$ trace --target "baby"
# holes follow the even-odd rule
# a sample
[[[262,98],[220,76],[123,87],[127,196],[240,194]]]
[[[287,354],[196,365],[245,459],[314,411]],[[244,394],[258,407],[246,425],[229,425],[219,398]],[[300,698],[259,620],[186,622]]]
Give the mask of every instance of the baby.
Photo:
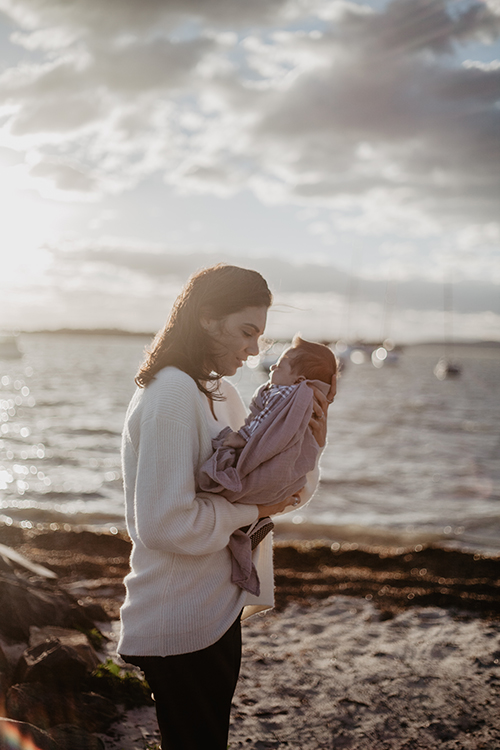
[[[278,362],[272,366],[269,381],[264,386],[260,388],[250,404],[250,414],[242,428],[236,432],[231,432],[225,437],[223,445],[237,449],[243,448],[257,428],[266,418],[271,417],[276,406],[294,390],[303,380],[318,380],[330,385],[337,372],[337,365],[335,355],[327,346],[303,340],[297,333],[292,342],[292,346],[283,352]]]
[[[314,469],[320,449],[309,427],[313,398],[309,382],[324,393],[333,396],[337,368],[335,356],[327,346],[306,341],[296,335],[290,348],[285,351],[276,365],[272,367],[269,381],[257,390],[250,405],[250,414],[242,428],[234,433],[226,426],[212,442],[214,452],[198,471],[198,487],[203,491],[222,494],[230,502],[262,504],[266,496],[270,504],[292,496],[305,486],[308,473]],[[260,584],[251,553],[275,525],[268,516],[256,520],[251,526],[238,529],[231,535],[228,546],[232,557],[232,581],[251,594],[258,595]]]

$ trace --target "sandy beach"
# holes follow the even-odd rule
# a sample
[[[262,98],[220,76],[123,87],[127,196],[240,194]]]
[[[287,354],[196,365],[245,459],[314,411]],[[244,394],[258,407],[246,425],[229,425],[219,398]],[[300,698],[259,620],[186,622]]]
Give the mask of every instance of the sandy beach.
[[[379,548],[329,544],[324,541],[276,542],[277,609],[246,621],[243,626],[244,648],[241,676],[234,701],[229,748],[291,748],[305,750],[352,748],[363,750],[464,749],[498,750],[500,743],[500,559],[431,547]],[[121,581],[127,566],[129,543],[125,536],[60,530],[46,533],[4,527],[0,540],[58,573],[60,583],[84,601],[102,604],[112,619],[104,627],[110,639],[107,647],[112,653],[118,625],[116,618],[123,589]],[[130,710],[103,739],[107,750],[144,750],[155,747],[158,738],[152,707]]]
[[[361,599],[339,596],[301,605],[292,603],[280,612],[276,611],[247,621],[243,628],[244,651],[241,675],[234,700],[229,748],[292,748],[296,750],[351,748],[358,750],[470,749],[497,750],[500,746],[500,623],[452,613],[440,608],[412,608],[389,620],[383,619],[372,604]],[[113,728],[113,737],[104,737],[107,750],[139,750],[154,746],[158,736],[155,729],[154,708],[142,708],[129,712],[123,721]]]

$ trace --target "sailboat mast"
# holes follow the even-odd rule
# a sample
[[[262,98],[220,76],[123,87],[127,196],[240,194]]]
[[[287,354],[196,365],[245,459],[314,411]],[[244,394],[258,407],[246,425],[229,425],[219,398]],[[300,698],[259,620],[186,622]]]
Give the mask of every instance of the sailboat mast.
[[[453,289],[452,280],[450,278],[444,285],[443,293],[444,299],[444,314],[445,318],[444,322],[445,340],[445,356],[451,361],[453,357]]]

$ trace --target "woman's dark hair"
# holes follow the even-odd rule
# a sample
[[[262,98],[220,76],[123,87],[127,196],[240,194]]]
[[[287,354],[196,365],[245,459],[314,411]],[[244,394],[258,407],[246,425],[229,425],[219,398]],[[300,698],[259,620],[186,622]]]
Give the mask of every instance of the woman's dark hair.
[[[168,320],[164,328],[158,332],[135,379],[136,384],[140,387],[146,387],[160,370],[167,366],[175,366],[191,376],[201,391],[213,399],[215,393],[207,389],[204,384],[218,380],[216,355],[214,343],[201,324],[202,315],[217,321],[247,307],[269,307],[272,302],[272,296],[265,280],[258,272],[226,264],[219,264],[198,271],[190,277],[174,304]]]
[[[297,334],[292,341],[292,348],[294,352],[294,356],[291,362],[292,372],[296,372],[308,379],[313,380],[319,380],[331,385],[332,378],[337,372],[337,363],[335,355],[330,348],[322,344],[311,342],[304,340]]]

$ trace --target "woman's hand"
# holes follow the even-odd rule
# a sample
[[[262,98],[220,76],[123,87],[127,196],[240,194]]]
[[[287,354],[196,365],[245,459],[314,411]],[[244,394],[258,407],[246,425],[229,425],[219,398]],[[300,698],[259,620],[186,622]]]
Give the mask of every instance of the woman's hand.
[[[323,392],[308,382],[308,386],[312,388],[314,394],[313,403],[313,411],[309,425],[314,437],[320,448],[323,448],[326,443],[327,427],[327,414],[328,408],[333,401],[336,394],[336,375],[334,375],[331,382],[330,389],[326,397]]]
[[[299,505],[300,501],[298,494],[289,497],[279,503],[272,505],[258,505],[259,514],[259,518],[270,516],[283,511],[288,507],[296,507]]]

